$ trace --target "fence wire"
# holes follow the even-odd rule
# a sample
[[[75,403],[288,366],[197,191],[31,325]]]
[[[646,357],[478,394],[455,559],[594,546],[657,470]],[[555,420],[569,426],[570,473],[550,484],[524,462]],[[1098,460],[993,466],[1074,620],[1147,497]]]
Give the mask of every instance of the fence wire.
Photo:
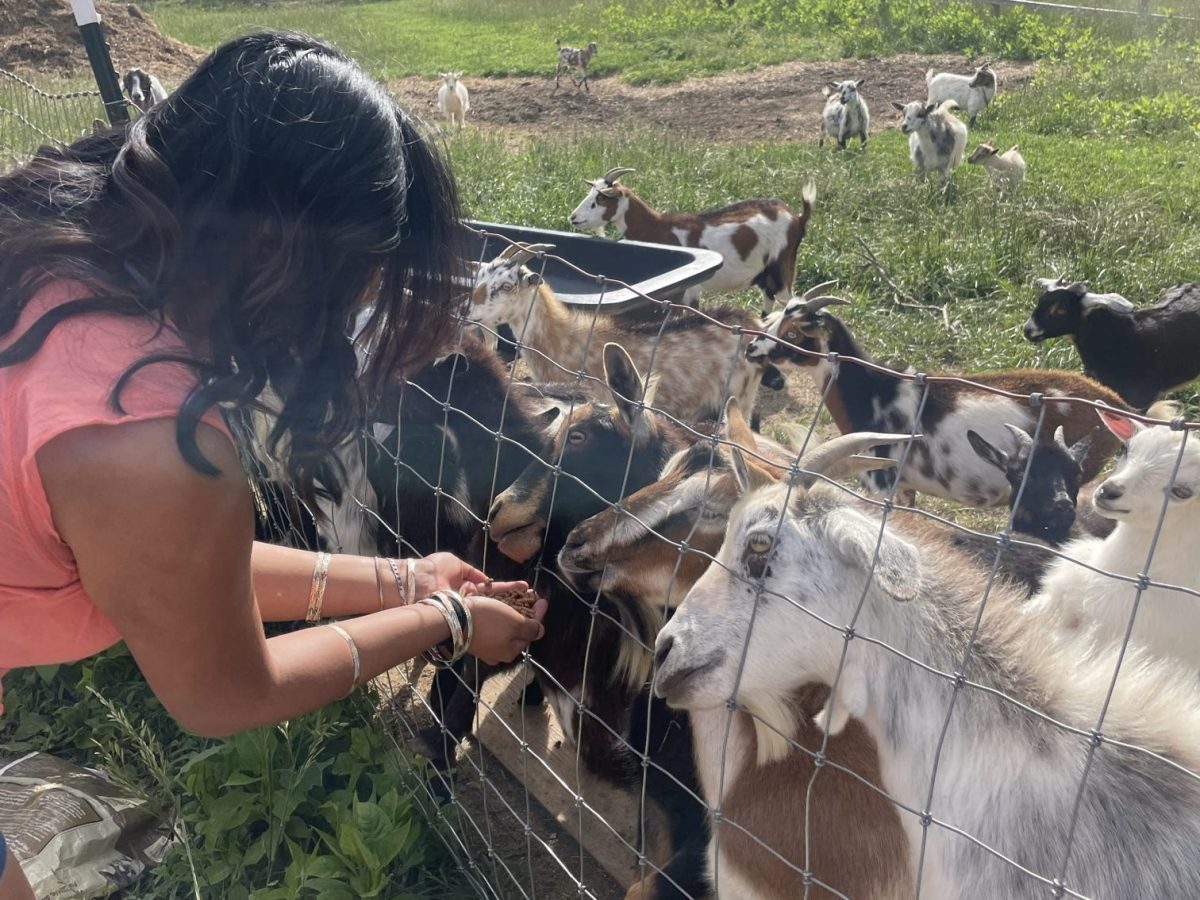
[[[1016,393],[956,376],[894,371],[868,361],[776,340],[802,362],[820,363],[830,375],[784,445],[764,437],[737,452],[782,485],[775,518],[769,545],[782,548],[811,495],[858,509],[874,530],[853,603],[841,612],[798,576],[794,582],[742,569],[719,538],[733,507],[730,432],[711,422],[683,421],[645,402],[662,394],[615,397],[603,376],[555,360],[530,308],[524,322],[512,322],[516,356],[558,366],[560,384],[530,384],[522,361],[504,367],[476,334],[506,345],[498,331],[465,318],[458,341],[437,364],[404,380],[375,425],[347,452],[362,455],[364,477],[342,508],[341,533],[316,538],[312,515],[288,504],[286,489],[260,490],[270,532],[280,539],[360,552],[409,555],[448,549],[500,579],[523,578],[551,603],[546,637],[505,672],[471,664],[434,674],[414,664],[384,678],[397,740],[431,758],[433,775],[421,781],[430,809],[449,824],[448,844],[481,897],[511,897],[704,897],[716,883],[726,897],[850,897],[845,867],[830,864],[828,822],[855,810],[836,806],[820,786],[834,777],[890,804],[900,819],[906,850],[899,870],[889,870],[885,852],[842,861],[866,871],[879,864],[881,887],[865,896],[963,897],[961,877],[981,879],[978,896],[1121,896],[1119,884],[1086,887],[1105,855],[1116,855],[1130,828],[1168,833],[1182,825],[1122,806],[1097,826],[1093,792],[1112,789],[1114,767],[1136,773],[1150,791],[1200,790],[1194,757],[1131,716],[1117,676],[1138,679],[1151,664],[1132,640],[1143,592],[1167,588],[1180,604],[1198,602],[1200,590],[1149,578],[1160,544],[1180,545],[1167,526],[1167,511],[1197,423],[1128,417],[1182,435],[1139,573],[1112,573],[1017,531],[1014,512],[998,518],[994,533],[960,526],[944,504],[901,502],[905,473],[918,467],[917,441],[932,392],[945,384],[1012,399],[1028,408],[1033,442],[1050,440],[1050,415],[1099,405],[1089,398]],[[824,474],[807,477],[799,458],[822,442],[816,428],[851,366],[913,385],[918,395],[893,477],[882,493]],[[1030,670],[1025,656],[1006,669],[1004,646],[1059,627],[1054,610],[1015,610],[1011,559],[1026,550],[1047,567],[1064,559],[1133,593],[1125,634],[1104,654],[1100,639],[1076,656],[1059,644],[1064,662]],[[735,666],[731,691],[720,709],[694,708],[685,722],[651,694],[654,635],[681,602],[705,565],[725,569],[724,595],[706,625]],[[953,628],[929,626],[929,640],[902,642],[878,634],[882,559],[896,536],[917,545],[924,560],[951,552],[964,571]],[[874,721],[880,762],[866,768],[839,756],[840,738],[806,723],[815,710],[795,706],[798,683],[784,667],[775,686],[763,684],[761,656],[815,630],[837,637],[824,714]],[[523,563],[504,558],[490,532],[498,500],[540,503],[533,520],[541,547]],[[638,294],[658,324],[638,328],[636,339],[652,344],[646,382],[661,374],[663,335],[690,317],[729,329],[705,310]],[[1156,885],[1191,885],[1197,863],[1145,838],[1137,865],[1162,867]],[[582,533],[606,549],[582,580],[555,563],[571,532],[594,515]],[[630,321],[599,310],[575,312],[583,354]],[[995,770],[1053,759],[1060,769],[992,783],[965,759],[989,757]],[[697,377],[730,379],[750,340],[767,333],[745,329],[731,359],[696,359]],[[1016,828],[1005,791],[1031,790],[1047,795],[1041,816]],[[586,273],[561,256],[541,251],[527,265],[541,273],[549,260],[595,280],[602,291],[634,288],[607,273]],[[917,693],[922,721],[903,728],[885,702]],[[755,767],[754,748],[774,736],[784,747],[784,762]],[[1093,684],[1094,710],[1059,701],[1076,681]],[[889,837],[879,822],[850,821],[861,847]],[[1178,668],[1152,684],[1173,684],[1191,702],[1195,672]],[[870,654],[872,673],[905,683],[889,691],[863,684],[863,654]],[[525,684],[540,686],[549,710],[516,702]],[[482,231],[481,265],[510,241]],[[904,754],[921,756],[921,779],[897,776]],[[529,422],[553,406],[560,412],[542,432],[530,433]],[[617,438],[593,453],[578,448],[600,432]],[[947,546],[950,535],[975,547],[974,561]],[[1020,504],[1033,466],[1032,454],[1015,489]],[[751,603],[743,634],[735,626],[738,604]],[[802,808],[776,808],[791,790]],[[978,724],[991,716],[1003,727],[993,734]],[[946,602],[915,596],[909,605]],[[988,810],[965,822],[963,810]],[[470,735],[486,719],[484,738]],[[1097,833],[1113,843],[1097,849]]]
[[[91,131],[95,121],[107,122],[105,108],[99,90],[82,90],[55,93],[44,90],[25,78],[0,68],[0,166],[26,160],[43,144],[60,142],[67,143]]]

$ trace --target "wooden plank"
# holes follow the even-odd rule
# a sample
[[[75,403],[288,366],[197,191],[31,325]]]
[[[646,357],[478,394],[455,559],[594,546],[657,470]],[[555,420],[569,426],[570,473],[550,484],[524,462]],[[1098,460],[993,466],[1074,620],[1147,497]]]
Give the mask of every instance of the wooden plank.
[[[576,760],[576,746],[565,739],[548,703],[534,709],[521,706],[520,697],[527,676],[516,670],[492,678],[483,685],[474,735],[507,770],[524,783],[528,791],[618,884],[628,886],[637,882],[639,793],[619,789],[589,773]],[[647,858],[661,865],[669,849],[664,816],[653,803],[646,803]]]

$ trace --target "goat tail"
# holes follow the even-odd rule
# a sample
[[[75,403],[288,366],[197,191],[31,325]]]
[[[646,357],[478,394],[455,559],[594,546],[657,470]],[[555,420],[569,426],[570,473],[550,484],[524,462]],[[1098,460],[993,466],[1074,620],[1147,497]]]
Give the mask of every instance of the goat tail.
[[[925,74],[925,79],[928,88],[935,76],[935,70],[932,68],[928,68]]]
[[[803,188],[801,193],[802,209],[799,217],[803,226],[806,226],[812,214],[817,196],[815,181],[811,177]]]

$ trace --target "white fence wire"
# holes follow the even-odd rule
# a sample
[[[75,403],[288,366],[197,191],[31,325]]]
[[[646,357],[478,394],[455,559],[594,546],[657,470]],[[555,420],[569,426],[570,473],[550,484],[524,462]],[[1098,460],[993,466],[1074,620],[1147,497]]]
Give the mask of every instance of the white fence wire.
[[[44,90],[25,78],[0,68],[0,166],[27,159],[41,145],[72,141],[91,130],[95,121],[107,122],[103,101],[98,90],[80,90],[65,92],[53,92]]]
[[[898,491],[924,455],[919,441],[903,444],[886,491],[869,495],[834,477],[807,475],[799,460],[816,444],[819,413],[843,403],[838,385],[851,369],[881,373],[919,392],[907,434],[918,440],[938,386],[1013,399],[1031,410],[1033,443],[1050,442],[1049,417],[1098,406],[1094,399],[1009,391],[959,377],[897,371],[774,336],[796,362],[821,363],[830,374],[790,445],[738,440],[726,423],[682,421],[645,402],[652,395],[561,365],[562,384],[533,385],[473,337],[465,319],[460,342],[438,363],[404,381],[377,409],[379,424],[358,444],[367,477],[348,504],[356,520],[375,534],[359,551],[406,555],[451,550],[499,579],[524,578],[550,602],[545,635],[517,665],[508,700],[528,681],[527,706],[505,704],[487,682],[514,676],[473,663],[440,672],[395,672],[388,678],[401,740],[428,753],[439,774],[426,786],[439,815],[454,814],[454,851],[482,897],[620,896],[590,856],[604,846],[608,871],[636,897],[723,897],[961,897],[1073,896],[1130,896],[1135,886],[1158,885],[1162,896],[1188,896],[1200,865],[1180,841],[1194,831],[1200,785],[1186,738],[1194,718],[1195,672],[1182,666],[1136,683],[1178,691],[1178,732],[1163,724],[1161,697],[1140,720],[1117,685],[1121,671],[1132,682],[1154,667],[1131,641],[1144,591],[1169,587],[1181,603],[1197,602],[1199,591],[1149,578],[1162,537],[1177,551],[1178,535],[1164,534],[1172,487],[1182,485],[1194,423],[1127,416],[1184,438],[1156,488],[1163,498],[1141,571],[1109,574],[1087,559],[1076,568],[1126,583],[1133,595],[1124,633],[1105,656],[1102,637],[1080,650],[1079,637],[1045,640],[1060,622],[1055,610],[1025,608],[1017,582],[1069,555],[1062,548],[1016,533],[1013,512],[991,533],[961,526],[944,504],[902,505]],[[724,705],[678,712],[653,695],[655,635],[674,610],[703,627],[677,630],[691,652],[737,660]],[[745,516],[753,501],[738,505],[730,454],[734,446],[775,497],[765,567],[746,569],[732,544],[717,552],[728,518]],[[853,508],[874,531],[859,563],[837,563],[845,584],[822,595],[831,562],[794,534],[841,505]],[[645,307],[631,339],[653,342],[649,381],[662,334],[691,317],[728,328],[707,311],[643,296]],[[917,579],[909,605],[925,638],[904,643],[880,634],[881,585]],[[780,646],[834,647],[813,631],[841,636],[826,687],[804,687],[803,671],[788,672]],[[506,559],[489,531],[507,504],[529,509],[523,539],[537,548]],[[596,281],[603,292],[632,286],[543,250],[528,263],[540,272],[549,260]],[[696,358],[697,378],[729,377],[757,332],[747,332],[731,360]],[[580,536],[607,549],[585,569],[561,570],[555,560],[580,551]],[[581,841],[567,851],[538,805],[554,792],[553,811]],[[517,357],[547,353],[537,338],[516,324]],[[856,718],[840,736],[810,724],[824,702],[828,721]],[[888,558],[898,539],[917,549],[898,573]],[[923,754],[921,783],[901,775],[904,755]],[[708,566],[725,570],[700,593],[683,597]],[[754,757],[776,735],[783,758],[758,765]],[[564,748],[547,744],[546,717],[557,720]],[[276,532],[303,530],[276,506]],[[1031,454],[1016,489],[1019,507],[1035,460]],[[764,653],[776,658],[775,684],[764,683]],[[903,687],[863,683],[888,671]],[[354,543],[344,532],[325,541],[334,550]],[[1172,811],[1156,797],[1184,789]],[[668,853],[654,833],[665,812]],[[471,742],[469,732],[486,719],[487,737]],[[856,594],[850,605],[832,602],[838,591]],[[588,343],[604,314],[591,311]],[[1057,662],[1035,659],[1038,650],[1060,654]],[[628,807],[613,806],[611,794],[634,799]],[[1128,870],[1095,878],[1109,864]],[[922,708],[921,721],[896,721]]]

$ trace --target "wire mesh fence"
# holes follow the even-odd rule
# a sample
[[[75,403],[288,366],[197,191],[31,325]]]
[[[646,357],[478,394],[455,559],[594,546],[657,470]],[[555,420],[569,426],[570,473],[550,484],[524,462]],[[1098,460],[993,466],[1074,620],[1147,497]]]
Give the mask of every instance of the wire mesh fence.
[[[107,122],[105,108],[99,91],[91,89],[57,92],[46,91],[25,78],[0,68],[0,161],[5,165],[26,159],[42,144],[60,142],[69,142],[89,132],[96,121]]]
[[[1042,382],[889,370],[858,351],[829,294],[798,299],[750,329],[727,323],[717,311],[646,296],[639,315],[615,317],[584,307],[547,326],[546,262],[593,279],[602,294],[624,288],[617,249],[610,273],[584,272],[548,247],[476,259],[478,284],[457,343],[375,406],[373,427],[345,451],[353,490],[319,530],[278,491],[262,504],[275,533],[349,552],[407,556],[450,550],[498,579],[525,578],[549,603],[545,634],[516,665],[494,669],[473,661],[436,672],[417,666],[384,679],[399,738],[431,759],[430,806],[453,818],[448,840],[481,897],[843,897],[1192,896],[1200,885],[1193,844],[1200,829],[1194,631],[1197,586],[1190,504],[1200,473],[1193,423],[1130,411],[1113,395],[1069,373],[1046,372]],[[671,368],[686,364],[687,382],[712,381],[726,397],[747,365],[760,380],[772,365],[817,386],[787,424],[752,432],[750,408],[681,415]],[[1043,453],[1069,459],[1082,511],[1070,527]],[[957,523],[960,507],[1003,506],[990,530]],[[1121,444],[1127,454],[1113,475],[1100,471]],[[824,410],[848,437],[825,437]],[[536,360],[556,375],[531,380]],[[491,348],[516,350],[511,364]]]

